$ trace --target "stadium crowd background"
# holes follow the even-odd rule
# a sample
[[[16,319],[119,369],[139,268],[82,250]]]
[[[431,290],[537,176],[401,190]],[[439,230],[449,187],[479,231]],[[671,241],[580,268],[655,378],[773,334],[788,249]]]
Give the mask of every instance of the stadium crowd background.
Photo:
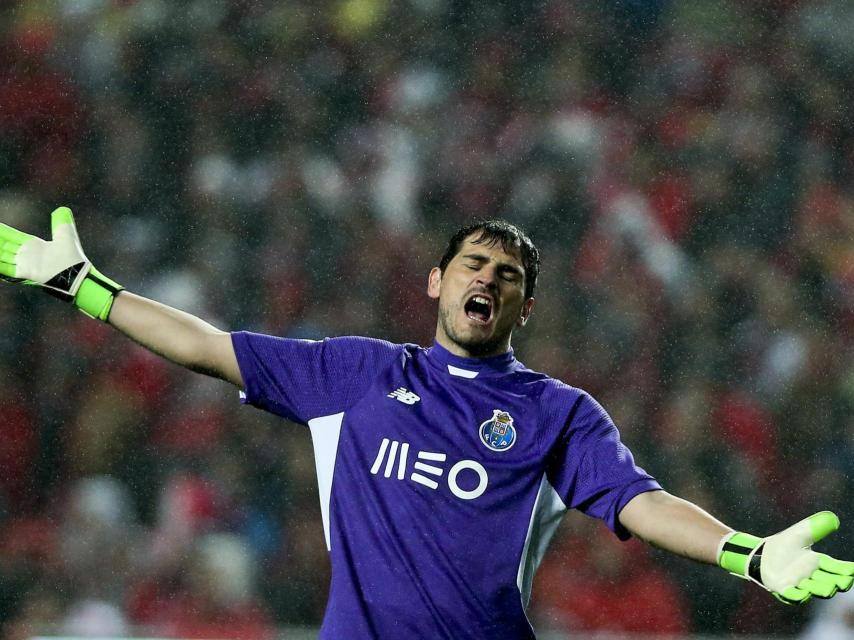
[[[609,409],[640,463],[674,493],[693,500],[735,527],[770,534],[823,507],[838,512],[844,526],[824,548],[848,559],[854,546],[854,121],[851,116],[854,10],[850,3],[767,0],[625,1],[303,0],[33,0],[0,3],[0,221],[45,237],[51,209],[65,203],[75,210],[84,248],[100,269],[130,289],[202,316],[220,327],[299,337],[360,334],[429,345],[436,317],[424,285],[450,231],[475,216],[504,216],[526,227],[543,253],[544,265],[534,318],[514,343],[523,362],[589,390]],[[268,637],[277,626],[318,624],[324,608],[328,576],[308,431],[239,404],[236,390],[158,360],[116,333],[49,298],[6,286],[0,296],[0,609],[4,637],[19,638],[48,624],[67,633],[128,632],[131,627],[187,637]],[[614,539],[598,522],[569,517],[537,577],[531,618],[539,630],[798,634],[821,607],[791,609],[722,572]]]

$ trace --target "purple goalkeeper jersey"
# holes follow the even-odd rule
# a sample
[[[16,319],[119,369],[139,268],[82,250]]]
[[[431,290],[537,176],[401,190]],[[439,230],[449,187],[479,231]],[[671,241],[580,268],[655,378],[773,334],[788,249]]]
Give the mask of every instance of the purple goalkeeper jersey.
[[[527,639],[535,636],[525,612],[535,571],[564,512],[571,507],[603,520],[621,539],[630,536],[617,520],[620,510],[638,493],[660,489],[656,481],[636,465],[607,412],[585,392],[525,367],[510,353],[483,359],[460,358],[437,344],[428,349],[365,338],[344,337],[315,341],[285,339],[238,331],[231,335],[245,386],[243,401],[309,427],[313,441],[324,529],[333,568],[329,599],[320,634],[321,639]]]

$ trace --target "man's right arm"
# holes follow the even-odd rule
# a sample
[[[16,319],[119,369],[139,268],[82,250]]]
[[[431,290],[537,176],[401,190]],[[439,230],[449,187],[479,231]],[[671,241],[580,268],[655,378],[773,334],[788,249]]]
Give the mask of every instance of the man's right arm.
[[[194,371],[222,379],[242,388],[244,386],[230,334],[220,330],[195,316],[127,291],[123,291],[114,299],[109,316],[108,323],[142,346],[171,361]]]

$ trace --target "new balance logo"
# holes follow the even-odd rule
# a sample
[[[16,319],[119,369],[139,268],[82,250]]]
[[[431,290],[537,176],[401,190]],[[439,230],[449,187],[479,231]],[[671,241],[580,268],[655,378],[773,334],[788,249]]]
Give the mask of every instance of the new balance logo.
[[[488,476],[485,467],[474,460],[462,460],[451,466],[447,476],[447,483],[450,490],[455,496],[464,500],[471,500],[481,496],[487,488]],[[406,479],[410,444],[383,438],[378,452],[370,471],[374,475],[381,474],[386,478]],[[414,471],[409,475],[409,480],[433,490],[438,489],[440,483],[436,480],[444,476],[445,469],[439,465],[446,462],[447,454],[439,452],[418,451],[412,467]],[[462,471],[475,472],[477,485],[470,489],[463,489],[458,482],[458,477]],[[464,484],[471,487],[474,478],[470,478]]]
[[[413,405],[421,400],[419,396],[403,387],[400,387],[387,395],[387,397],[396,399],[405,404],[409,405]]]

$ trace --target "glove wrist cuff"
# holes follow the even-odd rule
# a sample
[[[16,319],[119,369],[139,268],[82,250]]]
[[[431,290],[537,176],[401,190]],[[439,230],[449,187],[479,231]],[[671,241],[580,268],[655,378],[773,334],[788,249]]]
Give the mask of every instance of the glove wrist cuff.
[[[125,288],[105,276],[92,267],[87,274],[75,296],[74,303],[83,313],[93,318],[107,322],[112,305],[116,294]]]
[[[718,566],[738,576],[749,577],[749,562],[754,550],[759,547],[763,539],[746,533],[736,532],[726,535],[722,540],[718,555]]]

